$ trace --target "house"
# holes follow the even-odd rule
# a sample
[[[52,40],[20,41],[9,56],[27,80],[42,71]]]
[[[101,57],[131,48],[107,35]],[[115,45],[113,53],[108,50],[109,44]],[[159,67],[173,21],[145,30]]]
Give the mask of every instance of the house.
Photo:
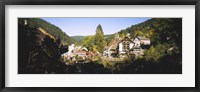
[[[119,56],[121,57],[122,55],[122,57],[126,55],[129,55],[137,57],[143,55],[144,55],[144,49],[143,51],[144,47],[146,47],[147,45],[147,48],[150,44],[150,39],[149,39],[144,36],[138,36],[133,40],[131,39],[129,34],[127,34],[122,40],[118,35],[117,33],[114,39],[113,39],[105,49],[104,52],[104,56],[110,57]]]
[[[107,45],[109,46],[106,46],[103,54],[104,56],[111,57],[116,56],[118,53],[118,44],[121,38],[120,38],[118,34],[115,34],[115,38]]]
[[[129,51],[132,47],[133,49],[134,43],[130,38],[126,36],[125,38],[121,40],[118,44],[119,47],[118,52],[119,50],[118,54],[120,55],[123,55],[128,54]]]
[[[87,53],[86,51],[77,51],[72,54],[75,56],[81,57],[84,61],[86,59]]]
[[[94,51],[90,52],[91,56],[91,57],[95,57],[99,55],[99,52]]]
[[[144,36],[136,36],[136,38],[134,40],[135,46],[140,47],[142,45],[150,45],[150,39],[149,39]]]
[[[87,53],[86,51],[77,51],[73,53],[75,56],[77,55],[81,57],[85,57]]]
[[[68,46],[68,54],[69,54],[73,53],[75,48],[74,44],[72,44]]]
[[[131,48],[129,51],[129,55],[134,55],[136,57],[143,55],[144,55],[144,50],[140,47],[134,46],[136,47]]]
[[[104,55],[108,57],[113,57],[118,55],[121,56],[128,54],[130,49],[134,47],[134,43],[130,38],[128,33],[128,36],[127,34],[125,38],[121,39],[118,34],[115,34],[115,37],[107,47],[105,48]]]
[[[118,44],[116,43],[112,45],[108,48],[108,56],[110,57],[113,56],[111,57],[116,56],[118,51],[117,50]]]

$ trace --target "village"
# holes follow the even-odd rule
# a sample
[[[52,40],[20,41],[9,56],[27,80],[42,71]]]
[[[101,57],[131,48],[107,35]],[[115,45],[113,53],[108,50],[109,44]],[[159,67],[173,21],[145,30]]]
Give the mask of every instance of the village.
[[[119,35],[120,34],[116,33],[114,39],[106,46],[105,47],[103,53],[99,53],[98,51],[89,51],[86,47],[80,46],[75,46],[75,44],[72,44],[68,46],[68,52],[62,54],[63,61],[70,61],[65,63],[68,64],[71,62],[76,63],[85,63],[93,61],[97,61],[100,57],[102,60],[103,61],[110,61],[108,62],[115,61],[123,61],[127,56],[131,58],[136,58],[144,55],[144,51],[145,49],[149,49],[150,45],[150,39],[145,37],[146,36],[136,36],[133,40],[130,36],[130,34],[125,34],[127,35],[123,38],[119,37]]]
[[[104,49],[103,53],[101,53],[97,51],[90,51],[85,47],[78,45],[72,44],[68,46],[68,48],[67,52],[63,53],[61,56],[64,62],[66,62],[66,64],[73,63],[85,63],[93,61],[97,61],[99,58],[103,61],[109,61],[109,62],[113,61],[117,62],[118,61],[124,61],[124,60],[127,56],[131,58],[137,58],[144,55],[144,51],[145,49],[149,49],[150,45],[150,39],[144,36],[136,36],[134,39],[130,37],[130,33],[126,34],[126,36],[124,37],[120,37],[118,33],[116,33],[115,32],[114,37],[108,45],[104,47]],[[49,37],[54,41],[52,42],[56,42],[56,38],[50,34],[44,29],[40,27],[38,27],[37,30],[41,33]],[[42,42],[44,37],[40,35],[41,36],[38,36],[41,40]],[[27,20],[24,20],[24,25],[27,25]],[[40,44],[42,44],[41,42]]]
[[[112,39],[110,43],[106,46],[105,47],[103,53],[101,53],[97,51],[90,51],[85,47],[78,45],[72,44],[68,46],[68,48],[67,52],[62,54],[61,56],[64,62],[66,62],[66,64],[75,63],[87,63],[93,61],[98,61],[99,57],[102,61],[107,61],[112,62],[112,61],[116,62],[120,62],[124,61],[124,59],[128,57],[133,59],[144,55],[144,51],[145,49],[149,49],[150,45],[150,39],[145,37],[146,36],[137,36],[133,39],[131,38],[129,32],[124,38],[120,37],[118,33],[116,33],[114,39]],[[37,30],[48,36],[55,42],[55,38],[45,30],[43,28],[39,27],[38,26]]]
[[[100,24],[95,29],[94,33],[88,34],[78,33],[82,35],[75,34],[70,36],[57,27],[41,19],[35,18],[27,19],[19,19],[18,25],[19,43],[18,50],[19,48],[19,66],[18,70],[19,74],[182,74],[182,36],[181,29],[181,19],[152,19],[143,23],[133,26],[127,28],[123,30],[117,32],[113,32],[104,34],[103,29]],[[177,26],[174,28],[172,27],[176,24]],[[157,25],[162,23],[164,25]],[[180,22],[178,25],[177,22],[178,21]],[[167,31],[171,30],[172,32]]]

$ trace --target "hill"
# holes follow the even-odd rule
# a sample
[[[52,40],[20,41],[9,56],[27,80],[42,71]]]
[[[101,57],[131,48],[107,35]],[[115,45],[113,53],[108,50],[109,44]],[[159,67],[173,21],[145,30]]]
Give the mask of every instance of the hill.
[[[19,18],[18,21],[19,19],[19,23],[23,23],[24,20],[28,21],[27,22],[27,26],[29,26],[31,28],[35,28],[40,27],[46,30],[52,35],[56,38],[59,39],[61,39],[62,44],[64,45],[68,45],[74,42],[74,40],[72,39],[64,32],[58,27],[42,19],[38,18]]]
[[[130,25],[132,26],[125,28],[127,29],[123,29],[118,32],[117,33],[122,37],[129,33],[131,38],[135,38],[137,36],[145,36],[151,39],[152,46],[160,43],[175,44],[179,46],[180,47],[182,43],[182,19],[180,18],[153,18],[151,19],[150,19],[141,23],[134,25]],[[111,41],[112,38],[113,40],[114,34],[112,34],[108,36],[105,38],[110,40],[107,41]]]
[[[182,19],[180,18],[152,18],[142,23],[134,25],[131,26],[118,32],[120,35],[130,33],[130,36],[133,38],[138,35],[145,36],[151,39],[152,44],[155,45],[159,43],[163,43],[172,44],[174,43],[178,45],[179,46],[181,46],[182,38]]]
[[[144,22],[134,25],[131,26],[119,31],[118,33],[121,38],[123,38],[126,34],[130,34],[130,38],[133,39],[137,36],[145,36],[151,40],[151,44],[149,49],[145,50],[144,53],[145,54],[143,58],[146,61],[151,61],[155,62],[164,61],[170,61],[180,63],[182,62],[182,19],[180,18],[153,18]],[[113,36],[110,36],[107,41],[107,45],[110,43],[112,43]],[[170,58],[172,60],[167,60]]]
[[[76,43],[80,45],[81,45],[82,41],[86,36],[70,36],[74,41],[75,39],[75,43]],[[107,41],[111,41],[109,40],[115,36],[112,34],[106,34],[108,35],[104,35],[104,37],[106,40]],[[88,34],[88,36],[89,36],[89,35]]]
[[[73,39],[76,40],[77,43],[78,41],[80,44],[85,36],[69,36]]]

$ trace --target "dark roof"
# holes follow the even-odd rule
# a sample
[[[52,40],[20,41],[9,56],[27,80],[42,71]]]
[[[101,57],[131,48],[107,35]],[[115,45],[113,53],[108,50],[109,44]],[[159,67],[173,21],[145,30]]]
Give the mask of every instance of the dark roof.
[[[133,43],[134,43],[130,38],[126,37],[125,38],[120,41],[120,42],[125,41],[129,41]]]
[[[151,40],[149,39],[144,36],[137,36],[138,39],[143,40]]]

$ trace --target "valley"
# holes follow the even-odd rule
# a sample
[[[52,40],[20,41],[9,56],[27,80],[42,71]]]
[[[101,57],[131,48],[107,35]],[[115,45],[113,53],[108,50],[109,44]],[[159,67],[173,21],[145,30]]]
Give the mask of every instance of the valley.
[[[67,32],[63,32],[60,28],[44,20],[37,18],[19,18],[18,20],[19,48],[19,58],[18,62],[19,66],[18,71],[21,74],[76,74],[181,74],[182,72],[182,18],[154,18],[147,20],[144,22],[133,25],[131,25],[125,29],[122,29],[112,34],[104,34],[103,26],[101,24],[97,25],[96,30],[94,30],[95,34],[93,35],[81,36],[77,31],[77,36],[71,36],[67,35]]]

